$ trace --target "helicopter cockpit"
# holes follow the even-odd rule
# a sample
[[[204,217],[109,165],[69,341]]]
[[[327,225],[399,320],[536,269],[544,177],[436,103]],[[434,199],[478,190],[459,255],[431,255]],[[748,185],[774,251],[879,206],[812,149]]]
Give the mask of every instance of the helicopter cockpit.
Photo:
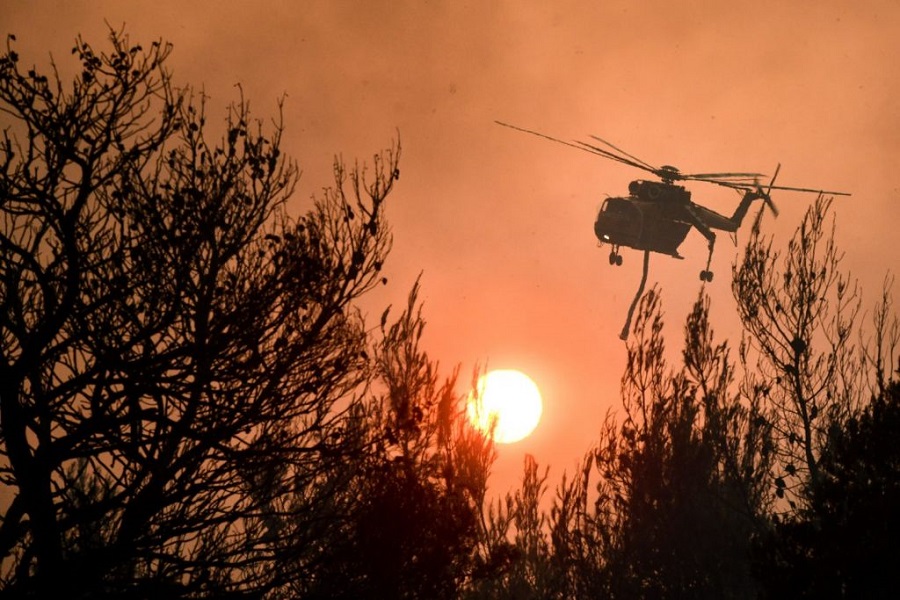
[[[626,198],[616,197],[611,197],[606,199],[597,215],[594,225],[595,236],[602,242],[617,245],[629,245],[636,242],[640,239],[643,222],[643,216],[640,210],[633,202]]]
[[[690,224],[680,221],[659,218],[656,213],[662,209],[657,205],[649,205],[636,202],[634,198],[611,197],[606,199],[597,215],[594,225],[594,232],[600,242],[614,245],[613,254],[617,255],[617,246],[640,247],[675,257],[681,258],[677,251],[690,229]],[[610,264],[622,264],[618,258],[612,258]]]

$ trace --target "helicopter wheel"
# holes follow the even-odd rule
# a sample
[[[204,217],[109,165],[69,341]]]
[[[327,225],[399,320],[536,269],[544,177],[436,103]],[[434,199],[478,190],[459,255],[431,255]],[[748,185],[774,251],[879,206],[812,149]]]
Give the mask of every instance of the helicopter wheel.
[[[612,265],[621,266],[623,262],[623,258],[616,251],[612,251],[609,256],[609,264]]]
[[[711,282],[713,279],[713,273],[708,270],[704,270],[700,272],[700,280],[702,281]]]
[[[623,263],[623,258],[621,255],[617,255],[616,258],[615,263],[617,266],[621,266]]]

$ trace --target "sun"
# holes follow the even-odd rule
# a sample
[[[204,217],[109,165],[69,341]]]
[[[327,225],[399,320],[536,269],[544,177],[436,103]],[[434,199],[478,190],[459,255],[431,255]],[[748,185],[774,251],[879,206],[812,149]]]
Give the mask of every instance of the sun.
[[[542,410],[542,399],[537,385],[525,374],[516,370],[493,370],[479,378],[475,390],[470,394],[467,405],[468,416],[473,426],[486,434],[493,432],[494,440],[499,443],[511,443],[519,441],[530,435],[540,421]]]

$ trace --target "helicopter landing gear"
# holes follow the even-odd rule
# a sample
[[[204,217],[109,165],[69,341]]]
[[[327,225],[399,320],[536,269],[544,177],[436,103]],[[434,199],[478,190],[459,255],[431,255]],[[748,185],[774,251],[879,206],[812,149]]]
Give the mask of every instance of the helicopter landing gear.
[[[715,242],[715,236],[710,230],[709,243],[709,251],[706,268],[700,272],[700,280],[706,282],[712,282],[713,278],[713,273],[710,269],[711,261],[713,253]]]
[[[616,247],[610,252],[609,259],[609,265],[621,266],[623,264],[623,260],[622,256],[618,252],[618,247]]]

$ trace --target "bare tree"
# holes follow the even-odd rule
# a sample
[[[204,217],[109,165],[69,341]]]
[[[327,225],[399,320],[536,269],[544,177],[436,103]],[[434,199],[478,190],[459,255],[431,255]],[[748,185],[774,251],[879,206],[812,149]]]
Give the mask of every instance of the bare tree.
[[[795,507],[804,494],[806,486],[815,484],[819,476],[819,453],[828,427],[845,419],[860,403],[865,385],[860,352],[854,341],[854,330],[860,311],[860,302],[857,286],[840,268],[841,256],[834,242],[834,224],[826,222],[831,199],[820,197],[807,211],[783,255],[772,247],[772,239],[761,236],[757,221],[742,260],[734,269],[733,290],[746,334],[740,351],[747,375],[746,391],[764,398],[774,432],[778,462],[775,483],[777,495],[785,498]]]
[[[372,170],[335,166],[335,185],[302,217],[292,220],[283,208],[299,177],[296,165],[282,155],[280,114],[269,127],[253,119],[243,98],[227,111],[219,138],[209,132],[203,100],[175,87],[165,66],[171,47],[155,41],[147,50],[112,30],[108,50],[98,53],[80,38],[73,49],[81,69],[71,82],[24,67],[10,36],[0,64],[0,112],[7,124],[0,142],[0,294],[0,477],[5,486],[0,531],[0,580],[7,594],[45,594],[60,581],[66,581],[71,595],[130,592],[139,595],[262,594],[296,575],[275,563],[286,546],[309,543],[333,507],[327,500],[343,482],[328,477],[330,466],[363,448],[352,416],[360,412],[372,368],[364,322],[353,302],[377,284],[390,241],[382,206],[396,179],[399,144],[376,158]],[[285,512],[293,517],[293,527],[279,528]]]
[[[875,307],[872,317],[872,337],[867,340],[861,332],[860,346],[864,349],[864,363],[866,372],[871,372],[873,381],[869,381],[871,394],[874,398],[886,395],[890,384],[900,373],[900,321],[893,309],[893,300],[892,293],[894,280],[892,275],[887,275],[882,286],[882,295]]]

